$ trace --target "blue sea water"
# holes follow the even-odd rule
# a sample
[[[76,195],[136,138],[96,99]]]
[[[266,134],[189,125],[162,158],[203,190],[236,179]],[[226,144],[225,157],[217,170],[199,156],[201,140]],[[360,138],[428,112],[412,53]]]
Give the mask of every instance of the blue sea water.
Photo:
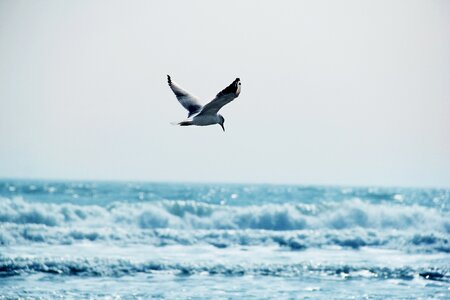
[[[435,189],[367,188],[273,185],[224,184],[190,184],[1,180],[0,185],[0,299],[98,299],[390,299],[450,299],[450,189]]]

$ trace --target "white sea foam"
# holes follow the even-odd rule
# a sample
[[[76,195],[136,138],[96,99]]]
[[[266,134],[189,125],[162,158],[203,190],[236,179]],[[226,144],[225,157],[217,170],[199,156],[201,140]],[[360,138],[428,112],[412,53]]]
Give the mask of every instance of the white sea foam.
[[[446,268],[439,269],[428,267],[413,268],[409,267],[394,267],[358,266],[342,264],[318,264],[304,263],[287,264],[279,263],[230,263],[222,264],[202,262],[191,263],[187,262],[172,262],[172,263],[156,261],[134,262],[127,259],[103,259],[97,258],[89,259],[45,258],[10,258],[0,257],[0,271],[2,276],[12,276],[21,274],[41,272],[50,274],[80,276],[104,276],[117,277],[139,273],[149,273],[170,272],[177,275],[186,275],[201,274],[234,276],[255,275],[293,277],[308,275],[334,276],[347,278],[374,277],[389,279],[397,279],[410,280],[420,276],[429,280],[450,281],[450,271]]]

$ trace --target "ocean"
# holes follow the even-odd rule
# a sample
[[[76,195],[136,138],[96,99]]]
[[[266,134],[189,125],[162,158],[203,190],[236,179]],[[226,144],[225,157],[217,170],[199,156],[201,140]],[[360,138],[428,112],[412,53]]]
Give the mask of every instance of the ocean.
[[[450,299],[450,189],[434,189],[312,186],[251,184],[217,184],[9,180],[0,180],[0,299],[285,299]]]

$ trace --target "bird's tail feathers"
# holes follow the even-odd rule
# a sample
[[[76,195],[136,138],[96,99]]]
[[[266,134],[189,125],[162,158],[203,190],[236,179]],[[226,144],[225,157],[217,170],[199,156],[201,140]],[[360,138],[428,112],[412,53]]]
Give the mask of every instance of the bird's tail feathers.
[[[193,125],[192,121],[183,121],[178,124],[181,126],[188,126]]]
[[[172,122],[169,124],[174,125],[184,126],[188,126],[192,125],[192,121],[183,121],[179,122]]]

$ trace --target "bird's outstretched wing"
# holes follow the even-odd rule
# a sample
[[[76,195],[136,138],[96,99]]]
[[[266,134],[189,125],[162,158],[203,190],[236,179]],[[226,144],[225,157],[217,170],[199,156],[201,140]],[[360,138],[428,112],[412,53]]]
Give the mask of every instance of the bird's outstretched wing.
[[[239,96],[241,89],[241,83],[239,78],[236,78],[230,85],[217,94],[215,98],[203,107],[198,115],[215,114],[225,105],[233,100]]]
[[[171,88],[181,105],[188,110],[188,117],[192,116],[192,115],[197,113],[202,109],[202,105],[199,102],[198,98],[190,94],[190,93],[183,89],[174,82],[172,81],[170,76],[168,75],[167,75],[169,87]]]

